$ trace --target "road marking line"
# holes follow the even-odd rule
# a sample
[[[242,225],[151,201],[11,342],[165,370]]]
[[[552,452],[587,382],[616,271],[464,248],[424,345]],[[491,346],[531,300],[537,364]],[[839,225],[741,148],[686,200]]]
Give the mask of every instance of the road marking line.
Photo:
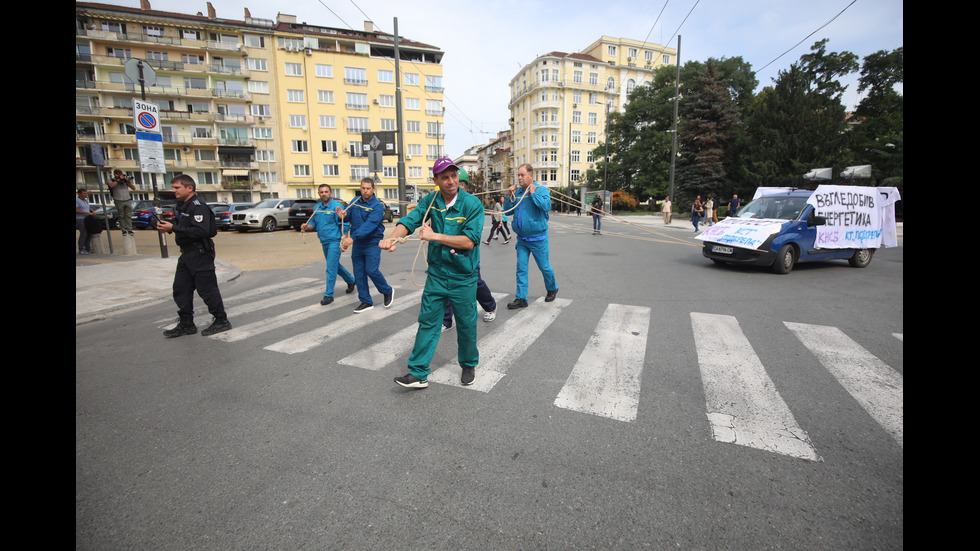
[[[636,420],[639,399],[641,375],[644,361],[651,308],[614,304],[609,304],[590,339],[554,403],[558,407],[628,422]]]
[[[528,308],[522,309],[512,316],[498,329],[480,341],[480,364],[476,369],[476,379],[472,385],[464,387],[459,383],[460,368],[456,360],[432,372],[427,380],[434,382],[488,393],[506,373],[507,369],[522,355],[572,301],[569,299],[557,298],[551,303],[544,303],[543,297],[533,302]]]
[[[880,425],[903,447],[903,393],[904,380],[903,376],[873,355],[837,328],[833,327],[783,322],[819,360],[822,364],[872,417]]]
[[[352,366],[375,371],[390,364],[400,357],[408,355],[413,348],[419,324],[415,323],[386,338],[383,347],[369,347],[358,351],[338,361],[339,364]],[[495,300],[506,297],[507,293],[491,293]],[[482,308],[477,310],[482,313]]]
[[[707,406],[707,415],[715,440],[736,444],[810,460],[821,460],[812,446],[807,433],[800,428],[788,407],[779,395],[760,360],[741,330],[736,319],[731,316],[691,312],[691,319]]]
[[[228,297],[223,297],[223,302],[226,304],[248,300],[256,296],[261,296],[273,291],[280,292],[292,287],[306,286],[319,280],[312,278],[298,278],[283,283],[263,286]],[[284,295],[278,295],[228,310],[228,315],[247,313],[267,306],[290,301],[303,296],[315,296],[308,290],[300,290]],[[155,322],[162,327],[174,327],[177,323],[171,318]],[[207,311],[206,306],[194,310],[196,315],[205,315]]]
[[[352,313],[344,318],[307,332],[292,337],[264,347],[267,350],[289,354],[304,352],[321,345],[328,341],[364,327],[403,310],[417,306],[421,291],[416,291],[406,295],[396,295],[395,300],[390,308],[385,308],[379,303],[371,310],[358,314]],[[383,340],[378,346],[387,346]],[[350,296],[356,300],[356,296]]]

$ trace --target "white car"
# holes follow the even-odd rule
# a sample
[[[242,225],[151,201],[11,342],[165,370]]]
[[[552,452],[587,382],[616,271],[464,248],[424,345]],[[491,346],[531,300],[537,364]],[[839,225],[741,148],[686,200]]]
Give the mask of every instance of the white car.
[[[246,232],[253,229],[270,232],[278,228],[285,228],[289,227],[288,218],[289,209],[297,199],[266,199],[257,204],[253,208],[232,213],[231,227],[240,232]]]

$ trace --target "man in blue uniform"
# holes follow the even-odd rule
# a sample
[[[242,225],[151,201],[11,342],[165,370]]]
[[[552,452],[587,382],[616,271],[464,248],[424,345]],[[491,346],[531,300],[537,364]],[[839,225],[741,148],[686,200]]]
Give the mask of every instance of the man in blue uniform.
[[[171,338],[197,333],[193,319],[193,296],[195,289],[207,306],[214,319],[212,324],[201,332],[204,337],[233,328],[228,320],[218,286],[215,271],[215,248],[212,239],[217,233],[213,210],[196,196],[196,184],[192,177],[182,173],[172,180],[171,185],[177,200],[173,222],[161,221],[157,223],[158,231],[175,234],[175,242],[180,248],[181,254],[178,260],[173,287],[173,295],[178,308],[179,322],[177,326],[164,332],[165,337]]]
[[[548,223],[551,204],[550,192],[546,187],[538,185],[533,176],[533,169],[530,164],[523,164],[518,169],[518,185],[508,189],[509,193],[505,200],[504,210],[510,212],[513,208],[513,228],[517,236],[516,252],[517,256],[516,281],[516,299],[507,305],[508,309],[527,308],[528,280],[528,258],[532,255],[544,278],[546,293],[545,302],[551,302],[556,298],[558,287],[553,270],[549,261]]]
[[[364,178],[360,185],[361,195],[349,204],[345,214],[342,210],[339,216],[350,223],[350,234],[341,241],[341,249],[345,251],[352,246],[352,261],[355,281],[360,302],[353,312],[360,313],[373,309],[373,305],[368,280],[374,283],[375,288],[383,295],[385,308],[390,307],[393,301],[393,289],[387,282],[380,270],[380,251],[378,244],[384,235],[383,206],[375,195],[375,184],[372,178]]]
[[[317,204],[309,221],[301,226],[302,231],[315,230],[321,242],[326,262],[326,289],[320,304],[327,305],[333,302],[334,288],[338,272],[347,285],[346,293],[351,293],[355,287],[355,278],[340,263],[340,240],[349,231],[349,224],[342,221],[337,213],[343,210],[343,206],[338,202],[332,199],[332,188],[326,184],[321,184],[317,190],[322,203]]]
[[[478,364],[476,293],[480,253],[479,246],[484,224],[484,209],[481,200],[459,188],[458,168],[448,157],[436,160],[433,169],[434,180],[439,189],[421,199],[416,209],[400,219],[391,237],[378,243],[380,248],[392,252],[396,250],[398,240],[409,235],[419,228],[419,239],[428,242],[426,280],[418,319],[419,325],[413,350],[408,360],[409,374],[394,379],[398,385],[412,389],[426,388],[428,384],[429,366],[439,340],[441,322],[446,304],[452,304],[457,323],[458,360],[462,369],[461,384],[470,386],[475,378],[475,369]]]

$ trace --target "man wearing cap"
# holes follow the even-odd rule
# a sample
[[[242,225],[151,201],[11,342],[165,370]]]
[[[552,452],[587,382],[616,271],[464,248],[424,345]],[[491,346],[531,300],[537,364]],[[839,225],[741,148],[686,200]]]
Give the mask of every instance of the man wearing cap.
[[[550,192],[546,187],[537,185],[533,177],[533,168],[529,163],[519,166],[518,173],[519,186],[510,186],[504,205],[504,211],[513,211],[513,227],[518,239],[516,246],[517,259],[515,300],[507,305],[508,309],[527,308],[528,280],[528,259],[532,254],[544,278],[546,293],[545,302],[555,301],[558,289],[554,273],[549,261],[548,223],[551,206]]]
[[[372,282],[377,290],[382,293],[385,307],[390,307],[393,301],[393,289],[387,282],[380,270],[380,251],[376,245],[384,235],[383,206],[375,195],[375,184],[372,178],[366,177],[361,182],[360,187],[361,195],[349,204],[346,212],[342,210],[337,215],[344,221],[349,217],[350,233],[341,240],[341,250],[345,251],[352,246],[352,262],[360,303],[355,309],[354,313],[361,313],[373,309],[373,300],[370,293],[368,279]]]
[[[478,264],[477,269],[477,287],[476,296],[478,302],[485,312],[483,318],[485,322],[492,322],[495,318],[496,302],[491,292],[483,279]],[[447,303],[443,323],[444,330],[450,329],[453,324],[453,312],[452,305]],[[459,181],[459,185],[462,190],[468,192],[468,187],[469,181],[468,172],[464,169],[460,168],[458,173]]]
[[[422,197],[417,208],[399,220],[391,237],[380,241],[379,247],[390,252],[396,251],[398,241],[419,229],[420,240],[428,242],[426,280],[418,319],[419,325],[413,349],[408,361],[409,374],[395,378],[395,382],[404,388],[421,389],[428,386],[429,365],[437,346],[441,331],[440,326],[446,304],[452,304],[457,322],[458,360],[462,369],[461,384],[470,386],[475,378],[475,368],[478,364],[476,294],[480,253],[478,245],[482,234],[484,222],[484,209],[480,200],[459,188],[459,169],[449,158],[440,158],[433,165],[433,178],[439,190]]]

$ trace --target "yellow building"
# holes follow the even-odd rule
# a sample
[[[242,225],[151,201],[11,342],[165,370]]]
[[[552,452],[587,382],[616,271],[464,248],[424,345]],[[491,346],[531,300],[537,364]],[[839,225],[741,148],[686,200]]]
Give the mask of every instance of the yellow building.
[[[92,3],[76,3],[76,187],[89,187],[92,201],[100,203],[97,167],[86,164],[85,145],[101,144],[106,156],[105,172],[120,168],[136,182],[135,199],[153,199],[151,175],[141,172],[133,119],[132,99],[141,97],[141,89],[124,74],[127,60],[142,59],[151,67],[155,82],[145,88],[146,100],[159,106],[166,174],[156,176],[157,190],[168,190],[172,176],[187,172],[199,182],[199,194],[207,201],[252,202],[271,197],[317,197],[316,186],[325,182],[338,189],[335,196],[350,200],[362,177],[371,176],[361,132],[396,131],[394,40],[390,34],[375,31],[369,21],[362,32],[297,23],[296,17],[280,13],[275,21],[253,18],[246,8],[242,20],[220,18],[209,2],[206,14],[184,14],[153,10],[148,0],[141,0],[139,9]],[[444,154],[442,52],[435,47],[399,37],[406,178],[409,186],[431,183],[431,162]],[[385,155],[380,173],[379,198],[397,202],[397,156]]]
[[[364,132],[397,132],[397,122],[394,41],[391,35],[375,31],[368,21],[363,31],[343,30],[298,23],[293,16],[280,15],[275,33],[275,79],[278,83],[277,99],[283,147],[282,165],[290,197],[316,197],[318,184],[327,183],[334,187],[334,197],[352,200],[362,178],[378,176],[378,197],[393,205],[398,200],[397,150],[391,149],[383,157],[383,168],[377,172],[370,171],[367,150],[370,144],[362,139]],[[443,113],[442,52],[434,47],[400,37],[399,44],[405,167],[408,186],[423,185],[431,181],[431,164],[444,152]]]
[[[596,166],[593,151],[597,144],[605,140],[605,124],[609,111],[622,110],[629,94],[635,87],[652,81],[653,71],[662,66],[676,64],[675,50],[654,44],[622,38],[614,38],[603,36],[580,53],[553,52],[540,56],[519,71],[511,81],[510,113],[512,161],[510,179],[516,181],[516,170],[521,164],[530,163],[535,169],[535,177],[541,183],[552,187],[561,188],[584,181],[586,171]]]

